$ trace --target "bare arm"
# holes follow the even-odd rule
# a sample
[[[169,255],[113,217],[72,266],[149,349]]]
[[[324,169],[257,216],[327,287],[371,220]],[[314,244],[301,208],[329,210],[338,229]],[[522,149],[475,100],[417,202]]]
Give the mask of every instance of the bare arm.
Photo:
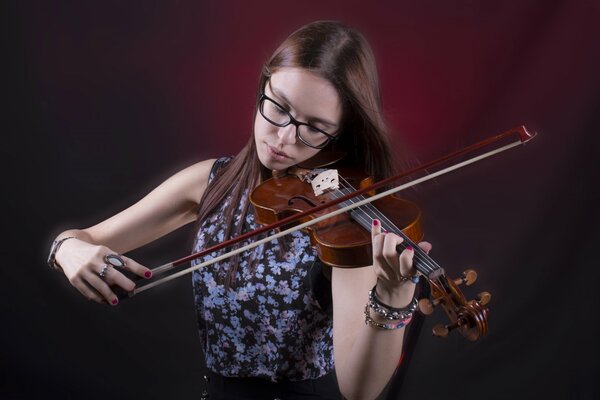
[[[89,228],[68,230],[60,234],[58,238],[73,236],[77,239],[66,240],[56,255],[56,260],[71,283],[88,298],[100,302],[107,301],[113,304],[117,296],[110,290],[109,285],[115,284],[128,291],[133,289],[134,284],[122,274],[111,268],[104,280],[99,278],[98,271],[103,263],[102,256],[112,253],[124,253],[144,245],[161,237],[186,224],[195,220],[195,210],[207,186],[209,173],[215,160],[207,160],[193,165],[175,174],[135,204],[115,215]],[[125,258],[127,262],[127,268],[138,275],[147,277],[149,270],[129,258]]]
[[[377,397],[391,378],[398,364],[402,352],[404,328],[393,330],[382,330],[366,325],[364,312],[368,297],[368,292],[377,283],[377,293],[381,301],[394,307],[401,308],[408,305],[414,296],[415,285],[411,282],[397,282],[392,275],[397,271],[406,276],[412,268],[412,251],[405,250],[401,255],[396,254],[395,246],[403,240],[398,236],[391,234],[380,234],[378,229],[374,229],[373,242],[374,266],[354,269],[333,268],[332,283],[334,310],[334,352],[336,371],[340,389],[346,399],[373,399]],[[427,252],[431,247],[427,242],[421,245]],[[371,315],[376,320],[377,316]]]
[[[89,243],[104,245],[119,253],[125,253],[155,240],[186,224],[195,220],[195,210],[206,188],[211,167],[215,160],[207,160],[195,164],[182,170],[169,178],[135,204],[115,215],[93,226],[81,231]]]

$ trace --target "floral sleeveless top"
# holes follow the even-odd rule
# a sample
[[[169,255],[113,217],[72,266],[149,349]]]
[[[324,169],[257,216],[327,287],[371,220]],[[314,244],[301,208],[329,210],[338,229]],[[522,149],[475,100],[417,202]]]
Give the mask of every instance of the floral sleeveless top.
[[[230,267],[228,259],[193,272],[192,279],[200,336],[205,354],[207,367],[214,372],[227,377],[254,377],[277,381],[285,379],[295,381],[321,377],[334,368],[332,320],[331,312],[319,302],[315,290],[313,269],[318,263],[318,259],[307,235],[299,231],[285,237],[287,251],[283,254],[277,240],[259,246],[241,254],[234,285],[229,288],[224,287],[224,279]],[[224,241],[223,211],[230,202],[230,198],[225,198],[218,211],[206,218],[198,230],[194,245],[195,252]],[[243,233],[258,227],[254,219],[253,208],[250,204],[244,223]],[[219,158],[210,173],[209,184],[219,168],[228,162],[231,158]],[[214,253],[192,263],[196,264],[215,257]],[[255,259],[255,265],[252,270],[248,262],[252,252]],[[241,203],[234,216],[239,221],[242,207]]]

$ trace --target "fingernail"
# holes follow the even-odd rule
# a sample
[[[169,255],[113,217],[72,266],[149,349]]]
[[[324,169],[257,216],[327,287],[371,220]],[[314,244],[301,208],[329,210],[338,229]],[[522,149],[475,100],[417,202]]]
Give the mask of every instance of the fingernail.
[[[376,226],[378,226],[379,225],[379,221],[376,219],[373,220],[373,225]]]
[[[409,245],[409,246],[406,247],[406,250],[412,251],[413,249],[413,247]]]
[[[118,304],[118,299],[115,298],[112,302],[111,301],[112,305],[114,305]]]
[[[144,274],[146,278],[150,278],[152,276],[152,272],[150,271],[146,271],[148,272],[144,272],[146,273]]]
[[[384,229],[381,231],[386,234],[388,233],[388,231]]]

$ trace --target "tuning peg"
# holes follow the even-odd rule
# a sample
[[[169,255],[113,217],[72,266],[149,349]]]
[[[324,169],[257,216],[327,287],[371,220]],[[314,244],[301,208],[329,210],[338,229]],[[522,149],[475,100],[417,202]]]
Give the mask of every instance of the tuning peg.
[[[449,332],[461,325],[457,322],[454,323],[450,325],[448,325],[438,324],[433,327],[432,331],[433,335],[437,336],[438,337],[445,338],[448,336]]]
[[[419,300],[418,305],[419,309],[424,315],[428,315],[432,313],[434,309],[435,305],[436,306],[442,301],[441,298],[435,299],[433,301],[427,298],[424,298]]]
[[[461,277],[454,280],[454,283],[458,286],[462,284],[466,284],[468,286],[472,285],[477,279],[477,275],[476,271],[472,269],[468,269],[462,273]]]
[[[488,292],[482,292],[478,294],[477,295],[477,301],[480,305],[484,306],[488,304],[491,300],[492,297],[490,293]]]
[[[435,336],[444,338],[448,336],[449,333],[449,329],[444,325],[442,324],[438,324],[433,327],[432,331]]]

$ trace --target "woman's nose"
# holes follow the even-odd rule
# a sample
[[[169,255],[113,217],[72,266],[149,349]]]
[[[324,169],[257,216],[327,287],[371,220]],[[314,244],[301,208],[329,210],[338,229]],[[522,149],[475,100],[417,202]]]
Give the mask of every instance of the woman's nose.
[[[296,140],[296,126],[292,124],[290,124],[284,127],[280,127],[278,130],[278,135],[280,139],[281,142],[285,144],[295,144]]]

